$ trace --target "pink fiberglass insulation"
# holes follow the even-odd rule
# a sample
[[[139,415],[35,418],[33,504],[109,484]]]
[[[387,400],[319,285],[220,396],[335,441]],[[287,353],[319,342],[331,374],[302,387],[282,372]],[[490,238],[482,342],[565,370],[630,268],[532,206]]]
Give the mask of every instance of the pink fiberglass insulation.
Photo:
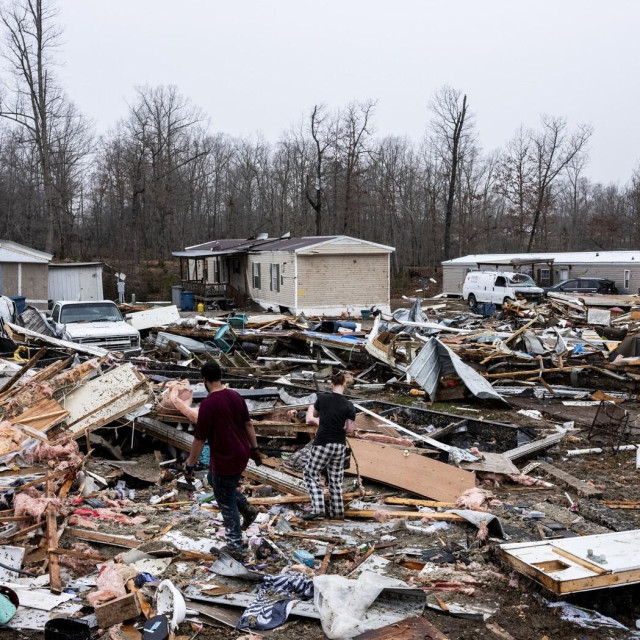
[[[41,442],[23,456],[28,464],[55,462],[58,469],[80,465],[84,456],[80,454],[77,442],[74,439],[62,444],[53,445],[45,442]]]
[[[1,456],[18,451],[22,448],[22,444],[27,438],[21,431],[6,421],[2,421],[0,424],[0,456]]]
[[[114,564],[104,564],[100,571],[97,580],[97,590],[88,594],[87,599],[92,607],[126,595],[125,582],[123,578],[118,571]]]
[[[480,488],[475,487],[465,491],[456,501],[455,506],[460,509],[468,509],[478,511],[486,511],[488,503],[493,496],[490,492]]]
[[[165,391],[160,402],[160,406],[166,409],[179,411],[193,423],[197,423],[198,413],[198,408],[192,406],[193,392],[189,380],[175,380],[167,383]]]
[[[57,510],[60,506],[60,500],[56,497],[51,498],[39,497],[35,498],[24,492],[20,492],[15,495],[13,504],[15,516],[29,516],[40,522],[46,509],[49,504],[53,504]],[[27,522],[24,526],[28,526]]]

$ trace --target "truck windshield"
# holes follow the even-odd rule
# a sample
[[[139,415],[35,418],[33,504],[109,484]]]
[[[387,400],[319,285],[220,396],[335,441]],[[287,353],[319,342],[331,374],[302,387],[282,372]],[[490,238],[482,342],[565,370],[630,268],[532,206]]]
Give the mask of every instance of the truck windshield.
[[[527,275],[523,274],[516,274],[509,279],[510,284],[514,286],[523,287],[533,287],[537,286],[531,277]]]
[[[62,307],[60,315],[60,322],[64,324],[82,322],[121,321],[122,317],[117,307],[111,303],[102,303],[88,302],[85,304],[75,304]]]

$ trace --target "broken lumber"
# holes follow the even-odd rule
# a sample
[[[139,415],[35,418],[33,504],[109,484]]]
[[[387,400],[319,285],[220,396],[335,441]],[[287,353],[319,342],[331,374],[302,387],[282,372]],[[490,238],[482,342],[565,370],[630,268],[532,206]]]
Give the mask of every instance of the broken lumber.
[[[466,520],[457,514],[444,512],[444,513],[414,511],[399,511],[385,510],[380,512],[375,510],[345,510],[345,517],[366,518],[374,518],[378,512],[390,517],[405,518],[426,518],[443,521],[452,522],[464,521]]]
[[[305,483],[301,480],[289,474],[276,469],[271,469],[262,464],[259,468],[251,459],[242,475],[263,483],[269,484],[277,489],[286,493],[304,496],[308,495]]]
[[[128,594],[102,604],[96,605],[94,610],[99,629],[107,629],[115,625],[137,617],[141,612],[140,604],[136,593],[128,593]]]
[[[543,439],[533,441],[505,452],[502,455],[512,461],[529,456],[539,451],[547,449],[560,442],[566,436],[566,431],[563,430],[558,433],[547,437]]]
[[[380,628],[367,631],[354,637],[354,640],[447,640],[447,637],[436,627],[423,617],[415,616],[385,626]]]
[[[137,548],[141,543],[134,538],[100,533],[96,531],[79,529],[77,528],[67,528],[65,532],[73,537],[83,540],[94,542],[98,542],[115,546],[130,548]]]
[[[543,470],[547,474],[576,489],[579,495],[586,497],[599,497],[603,494],[602,490],[596,488],[568,473],[560,469],[545,461],[537,461],[524,468],[522,473],[528,473],[535,468]]]
[[[0,394],[2,394],[10,389],[19,379],[43,357],[47,350],[47,348],[43,347],[18,370],[0,389]]]

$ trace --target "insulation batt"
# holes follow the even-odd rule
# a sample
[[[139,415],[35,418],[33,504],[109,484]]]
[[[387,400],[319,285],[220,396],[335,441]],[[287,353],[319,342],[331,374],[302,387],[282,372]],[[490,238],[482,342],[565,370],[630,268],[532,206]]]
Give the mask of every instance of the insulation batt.
[[[29,516],[35,519],[36,522],[40,522],[46,509],[49,504],[54,504],[57,510],[60,506],[60,501],[57,497],[51,498],[39,497],[35,498],[24,492],[20,492],[15,495],[13,504],[15,516]],[[25,526],[28,526],[28,523],[21,523]]]
[[[40,383],[28,381],[22,387],[12,398],[8,404],[5,415],[8,417],[15,417],[24,411],[25,407],[28,407],[42,400],[47,399],[52,397],[54,390],[53,386],[47,382]]]
[[[97,590],[88,594],[87,599],[92,606],[106,602],[126,595],[125,582],[113,563],[103,565],[99,573],[97,580]]]
[[[193,423],[197,423],[198,413],[198,408],[192,406],[193,392],[189,380],[175,380],[167,383],[166,389],[160,401],[160,406],[165,409],[179,411]]]
[[[460,509],[468,509],[476,511],[487,511],[487,505],[493,496],[489,491],[476,487],[474,487],[465,491],[456,501],[455,506]]]
[[[62,444],[53,445],[45,442],[41,442],[24,455],[25,461],[29,464],[55,462],[57,468],[62,469],[80,465],[84,456],[80,455],[78,444],[74,439]]]
[[[0,424],[0,456],[20,450],[22,448],[22,444],[27,438],[20,430],[15,428],[8,421],[2,421]]]

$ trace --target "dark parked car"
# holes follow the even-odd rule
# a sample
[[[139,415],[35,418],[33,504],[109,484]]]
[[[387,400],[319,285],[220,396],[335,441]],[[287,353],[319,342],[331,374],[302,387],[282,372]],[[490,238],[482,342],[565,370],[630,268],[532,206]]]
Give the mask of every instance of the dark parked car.
[[[545,293],[553,292],[562,293],[575,293],[590,294],[594,293],[605,294],[617,294],[618,292],[614,281],[601,278],[575,278],[560,282],[553,286],[544,289]]]

